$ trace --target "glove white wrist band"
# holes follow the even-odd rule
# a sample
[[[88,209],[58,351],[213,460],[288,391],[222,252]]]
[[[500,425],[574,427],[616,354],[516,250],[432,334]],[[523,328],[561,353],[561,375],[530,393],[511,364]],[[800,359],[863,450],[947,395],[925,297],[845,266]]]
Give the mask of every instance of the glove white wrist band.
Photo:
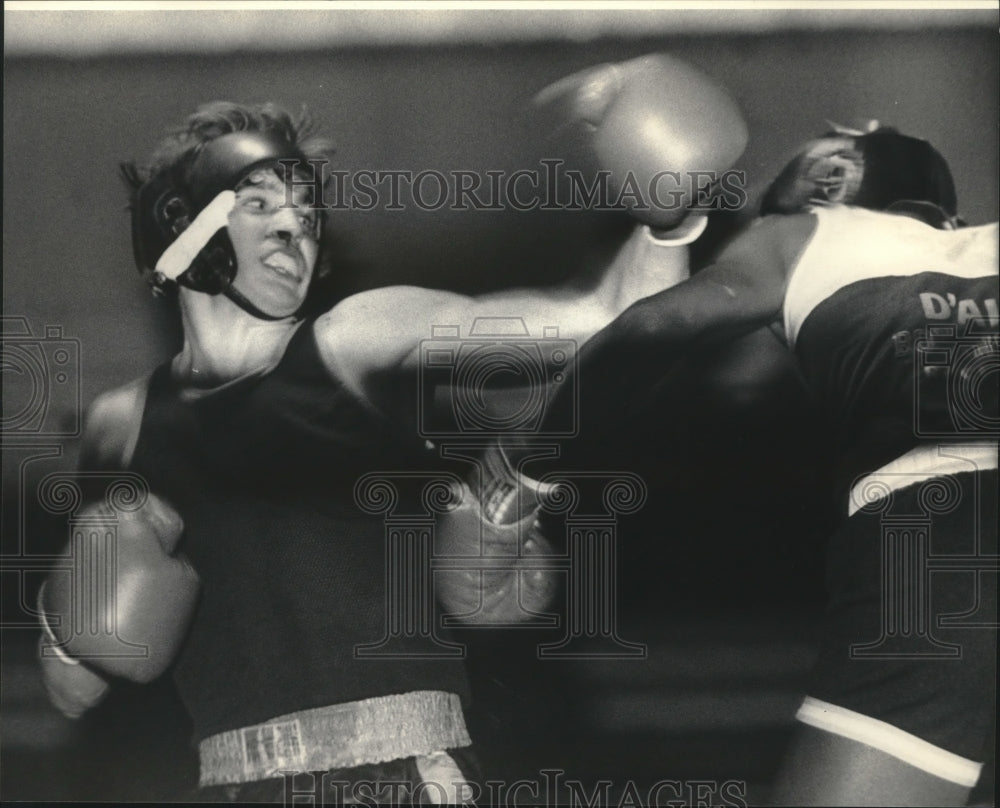
[[[44,635],[48,641],[55,657],[65,664],[75,666],[80,664],[79,660],[74,659],[63,651],[47,620],[43,602],[43,593],[47,582],[43,582],[39,589],[37,601],[37,609],[39,617],[39,621]]]
[[[654,234],[650,225],[643,225],[643,230],[647,238],[653,243],[659,246],[684,246],[697,240],[705,231],[709,218],[703,214],[690,214],[688,218],[677,227],[661,236]],[[672,236],[673,231],[680,231],[677,236]]]

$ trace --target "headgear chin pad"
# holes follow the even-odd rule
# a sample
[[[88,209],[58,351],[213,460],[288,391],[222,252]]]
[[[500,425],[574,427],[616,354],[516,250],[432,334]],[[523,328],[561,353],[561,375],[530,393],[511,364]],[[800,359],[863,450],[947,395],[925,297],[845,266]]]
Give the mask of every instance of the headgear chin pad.
[[[254,170],[286,160],[305,162],[305,157],[278,133],[263,131],[241,131],[223,135],[206,143],[194,153],[187,162],[170,171],[160,173],[140,184],[134,166],[122,166],[123,174],[134,190],[131,204],[133,248],[137,267],[155,289],[163,291],[174,281],[156,271],[156,266],[164,252],[191,224],[202,210],[223,191],[233,190]],[[228,290],[237,273],[236,256],[226,228],[222,227],[213,234],[185,271],[176,278],[176,282],[194,290],[214,295]]]

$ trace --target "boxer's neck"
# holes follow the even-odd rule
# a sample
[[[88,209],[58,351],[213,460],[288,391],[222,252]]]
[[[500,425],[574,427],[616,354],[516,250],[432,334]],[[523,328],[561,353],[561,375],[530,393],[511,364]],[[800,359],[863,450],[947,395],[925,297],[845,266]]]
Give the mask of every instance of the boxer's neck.
[[[265,321],[248,314],[223,295],[213,296],[181,289],[181,311],[185,338],[182,350],[173,360],[172,368],[175,378],[186,386],[205,389],[220,386],[241,378],[266,372],[278,364],[292,336],[302,322],[291,317],[277,321]]]

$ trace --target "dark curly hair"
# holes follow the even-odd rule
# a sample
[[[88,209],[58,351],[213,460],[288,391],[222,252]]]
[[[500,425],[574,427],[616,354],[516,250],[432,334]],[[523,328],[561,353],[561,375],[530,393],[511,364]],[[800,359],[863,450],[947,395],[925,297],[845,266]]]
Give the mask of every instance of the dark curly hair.
[[[160,143],[154,152],[147,170],[149,176],[176,169],[203,145],[225,134],[246,131],[274,132],[309,159],[331,159],[335,151],[333,141],[316,133],[314,121],[304,107],[297,118],[275,104],[243,105],[226,101],[214,101],[202,105],[180,126],[173,129]]]

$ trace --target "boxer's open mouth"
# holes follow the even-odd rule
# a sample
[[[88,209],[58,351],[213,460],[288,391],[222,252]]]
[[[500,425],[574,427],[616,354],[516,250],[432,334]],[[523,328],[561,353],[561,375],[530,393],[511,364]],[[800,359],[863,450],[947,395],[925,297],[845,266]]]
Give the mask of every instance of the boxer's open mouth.
[[[263,265],[282,277],[297,282],[302,279],[301,263],[298,257],[293,251],[281,249],[271,253],[262,260]]]

